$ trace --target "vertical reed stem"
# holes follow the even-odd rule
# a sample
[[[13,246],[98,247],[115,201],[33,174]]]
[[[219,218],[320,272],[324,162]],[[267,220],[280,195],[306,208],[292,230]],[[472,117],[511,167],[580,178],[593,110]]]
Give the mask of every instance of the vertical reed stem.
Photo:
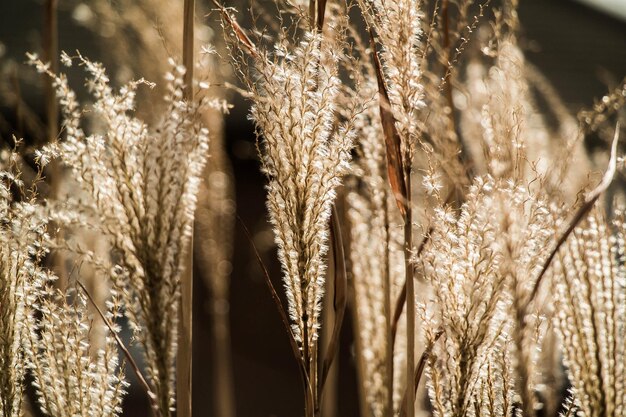
[[[58,35],[57,12],[58,0],[46,0],[44,15],[43,54],[44,62],[50,63],[50,71],[56,74],[58,73],[58,62],[57,58],[58,52]],[[58,133],[58,113],[57,102],[54,88],[52,84],[54,80],[46,74],[43,74],[47,124],[46,129],[46,140],[51,141],[55,139]]]
[[[333,280],[327,279],[325,283],[325,293],[323,301],[322,321],[325,325],[321,329],[323,343],[321,345],[322,352],[321,357],[326,358],[334,353],[329,351],[329,342],[333,336],[333,326],[327,325],[334,323],[336,318],[336,313],[334,310],[335,286]],[[319,393],[321,403],[320,408],[322,417],[337,417],[337,400],[338,378],[338,358],[336,358],[328,372],[324,387]],[[335,262],[329,261],[329,265],[327,271],[327,277],[336,276],[336,268],[338,267]],[[335,248],[332,244],[329,250],[333,254],[327,259],[336,259]]]
[[[177,417],[192,417],[192,358],[193,346],[192,342],[193,284],[193,227],[189,245],[185,271],[181,279],[181,292],[177,360],[176,368],[177,372]],[[193,101],[194,23],[195,0],[184,0],[183,48],[183,64],[186,68],[185,79],[185,100]]]
[[[186,69],[184,80],[185,82],[185,99],[189,100],[193,99],[193,84],[194,62],[194,34],[195,0],[184,0],[184,15],[183,38],[183,64]]]
[[[405,264],[406,286],[407,291],[406,298],[407,315],[406,320],[407,327],[406,331],[407,335],[406,387],[406,401],[407,417],[415,417],[415,392],[412,388],[414,381],[415,360],[414,356],[415,350],[415,337],[414,333],[415,327],[415,296],[414,287],[413,268],[411,260],[412,244],[412,221],[410,163],[410,159],[405,157],[405,178],[407,189],[407,200],[404,230],[405,243],[404,252]]]
[[[368,404],[366,393],[365,382],[366,375],[361,336],[360,331],[361,327],[356,300],[354,284],[354,279],[348,280],[350,287],[349,294],[350,300],[348,305],[351,311],[352,324],[354,335],[356,369],[358,386],[357,386],[359,402],[359,408],[360,416],[365,417],[372,417],[372,414]]]
[[[471,179],[473,175],[472,171],[473,169],[470,158],[469,150],[459,129],[455,113],[455,107],[453,99],[453,95],[451,59],[452,49],[450,37],[450,27],[449,0],[442,0],[441,10],[443,27],[443,47],[444,59],[442,63],[444,73],[443,84],[445,96],[449,107],[449,128],[457,136],[460,148],[460,152],[458,156],[461,165],[464,166],[467,176]]]
[[[58,23],[57,16],[58,0],[45,0],[44,12],[43,51],[43,61],[49,63],[51,72],[58,74]],[[48,143],[54,141],[57,137],[59,131],[58,110],[57,100],[52,78],[43,73],[45,107],[46,117],[46,128],[44,142]],[[65,266],[66,257],[58,251],[53,253],[50,259],[50,265],[54,268],[58,278],[55,284],[58,288],[65,289],[68,282],[67,270]],[[50,163],[46,170],[47,177],[49,178],[50,192],[50,196],[55,199],[59,198],[62,171],[61,169],[60,162],[55,160]],[[63,231],[61,228],[56,235],[57,239],[63,239]]]
[[[200,256],[196,257],[196,264],[206,279],[206,286],[210,290],[213,352],[211,364],[212,371],[214,415],[222,417],[235,417],[235,396],[233,390],[233,378],[230,335],[229,302],[228,294],[229,288],[230,272],[224,271],[224,262],[230,262],[232,257],[232,243],[225,236],[232,236],[233,228],[232,220],[234,216],[228,209],[233,202],[232,172],[224,146],[224,133],[222,116],[216,117],[215,112],[205,112],[202,116],[211,134],[210,149],[211,155],[204,172],[205,181],[199,196],[197,210],[205,211],[204,220],[199,220],[199,231],[205,230],[221,241],[211,241],[210,251],[213,256],[201,256],[207,252],[199,247],[195,249]],[[218,175],[226,177],[228,181],[210,181]]]
[[[386,398],[385,415],[393,415],[393,393],[394,373],[393,364],[394,348],[392,326],[393,314],[391,300],[391,288],[392,288],[390,272],[390,230],[387,192],[385,192],[384,204],[383,208],[384,212],[385,242],[384,267],[383,286],[384,296],[385,324],[386,341],[385,356],[385,371]]]

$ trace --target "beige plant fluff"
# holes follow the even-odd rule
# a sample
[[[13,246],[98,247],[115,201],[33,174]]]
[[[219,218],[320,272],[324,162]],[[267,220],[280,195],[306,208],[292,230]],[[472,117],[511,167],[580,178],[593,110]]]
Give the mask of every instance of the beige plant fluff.
[[[614,224],[610,223],[600,209],[595,209],[581,226],[576,229],[566,245],[561,250],[553,267],[553,281],[556,304],[554,322],[562,343],[564,359],[572,386],[572,405],[579,410],[579,415],[586,417],[625,415],[626,410],[626,383],[625,379],[626,351],[625,346],[626,318],[626,270],[624,266],[624,258],[626,227],[623,212],[618,212]]]
[[[376,97],[377,87],[374,80],[360,80],[361,84],[358,93],[367,104],[356,119],[355,127],[359,140],[356,145],[356,156],[354,161],[351,180],[346,187],[349,191],[346,199],[350,229],[350,256],[357,317],[355,325],[360,348],[358,355],[362,357],[362,377],[368,410],[375,417],[385,416],[388,399],[391,394],[392,404],[397,411],[405,386],[404,369],[406,337],[404,317],[399,320],[391,364],[386,364],[389,346],[386,320],[394,307],[405,278],[400,215],[391,193],[388,189],[386,160],[378,102],[365,100],[369,97]],[[389,380],[393,379],[393,392],[389,393]]]
[[[16,188],[22,190],[24,186],[17,166],[18,154],[0,150],[0,378],[0,417],[20,417],[25,403],[24,392],[24,377],[26,373],[26,341],[31,331],[28,325],[33,312],[32,308],[35,303],[35,296],[41,286],[47,279],[47,274],[39,268],[38,262],[45,254],[46,222],[37,209],[32,192],[22,192],[23,201],[14,199],[13,192]]]
[[[512,409],[513,379],[503,379],[502,370],[508,368],[506,349],[508,342],[505,310],[507,302],[504,291],[506,276],[499,273],[502,258],[495,243],[498,230],[492,219],[499,199],[512,197],[511,191],[500,190],[492,178],[477,177],[458,216],[449,208],[438,209],[435,214],[431,244],[424,255],[425,275],[432,284],[435,309],[435,315],[428,325],[427,334],[431,340],[438,326],[445,330],[441,339],[435,346],[428,370],[429,380],[429,394],[437,417],[479,416],[476,407],[488,400],[484,395],[492,396],[498,410],[495,414],[486,414],[503,417],[510,415]],[[483,392],[484,385],[490,388]]]
[[[110,242],[124,273],[116,275],[114,285],[125,305],[125,313],[145,354],[147,376],[157,397],[158,407],[162,416],[168,416],[174,405],[174,386],[180,280],[191,235],[199,181],[208,153],[208,130],[199,123],[199,112],[206,106],[222,107],[222,101],[203,98],[191,102],[183,101],[183,76],[186,70],[170,60],[171,72],[166,74],[167,107],[156,127],[150,127],[132,115],[136,89],[143,81],[129,83],[117,93],[110,87],[103,67],[79,56],[77,60],[89,75],[87,86],[95,100],[92,110],[103,129],[101,134],[85,135],[81,125],[83,111],[65,77],[52,74],[64,115],[65,139],[47,148],[47,153],[58,154],[91,196],[92,201],[79,209],[93,213],[97,225]],[[41,72],[48,72],[45,65],[31,55],[31,60]],[[69,65],[75,60],[65,55],[62,60]]]
[[[28,324],[30,330],[26,345],[27,353],[27,363],[32,372],[41,410],[48,415],[56,417],[89,417],[93,416],[116,417],[122,413],[122,400],[127,384],[124,379],[123,369],[119,367],[117,347],[115,340],[107,329],[105,336],[104,346],[95,353],[90,352],[89,334],[91,330],[91,318],[88,314],[86,297],[82,294],[62,293],[54,288],[46,288],[37,299],[37,309],[40,317]],[[111,320],[118,314],[119,305],[110,301],[108,315]]]
[[[274,230],[284,275],[284,282],[288,301],[293,333],[305,352],[315,352],[320,322],[320,311],[325,279],[327,244],[330,213],[337,187],[349,167],[350,152],[354,136],[350,120],[337,124],[335,111],[340,92],[340,81],[337,76],[337,57],[319,34],[307,33],[297,45],[280,44],[272,56],[265,55],[256,59],[255,66],[259,74],[258,81],[252,84],[253,105],[251,115],[262,139],[261,154],[263,169],[269,180],[267,205]]]
[[[28,191],[21,178],[17,154],[13,153],[7,158],[3,151],[0,178],[0,217],[2,224],[0,231],[0,300],[2,307],[0,318],[0,361],[3,371],[0,375],[0,416],[22,416],[27,408],[26,398],[23,394],[25,370],[31,375],[41,410],[51,416],[117,416],[121,411],[121,403],[126,386],[118,361],[117,347],[107,330],[104,349],[94,349],[89,340],[93,317],[88,314],[83,294],[62,293],[55,288],[56,276],[41,265],[52,244],[47,233],[49,218],[45,209],[36,202],[36,191],[42,172],[37,172]],[[116,303],[111,303],[107,313],[111,319],[120,308]],[[46,164],[46,157],[41,153],[37,153],[37,162],[40,169]],[[13,197],[14,190],[18,190],[18,198]],[[3,163],[9,158],[8,167]]]
[[[422,35],[420,2],[416,0],[383,1],[379,0],[360,0],[359,4],[369,25],[376,30],[376,34],[381,46],[381,56],[384,69],[384,74],[390,102],[395,119],[397,128],[405,146],[417,144],[419,132],[418,113],[424,107],[421,62]]]

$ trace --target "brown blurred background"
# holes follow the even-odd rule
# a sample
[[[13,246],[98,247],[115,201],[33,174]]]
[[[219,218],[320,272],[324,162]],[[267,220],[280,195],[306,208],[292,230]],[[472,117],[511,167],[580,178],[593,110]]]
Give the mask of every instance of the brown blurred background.
[[[214,411],[214,384],[211,359],[214,346],[210,325],[212,312],[227,310],[230,316],[231,346],[236,413],[237,417],[293,417],[302,415],[302,393],[297,368],[291,353],[287,337],[252,253],[250,243],[236,224],[229,302],[215,305],[201,279],[195,280],[194,371],[194,411],[197,416],[217,416]],[[594,97],[600,97],[626,74],[626,22],[570,0],[521,0],[519,12],[528,59],[544,72],[573,113],[593,103]],[[248,103],[231,93],[231,101],[235,107],[225,119],[225,149],[232,165],[235,181],[237,213],[252,232],[277,289],[282,287],[271,232],[268,227],[264,203],[264,177],[260,174],[254,143],[253,127],[246,117]],[[43,4],[42,0],[0,0],[0,62],[15,61],[20,64],[25,61],[25,51],[40,51]],[[109,69],[121,64],[95,38],[94,32],[76,23],[72,15],[76,9],[59,1],[59,48],[68,51],[79,50],[91,59],[103,61]],[[359,416],[354,364],[352,360],[352,328],[347,314],[340,348],[337,397],[338,417],[354,417]],[[2,84],[11,85],[14,76],[23,99],[38,114],[43,114],[43,106],[37,78],[19,77],[22,66],[0,73]],[[12,130],[17,126],[15,107],[0,101],[0,133],[3,141],[8,141]],[[126,402],[127,415],[146,415],[144,394],[132,386]],[[195,273],[200,277],[204,272],[197,262]],[[240,12],[245,15],[246,7],[240,3]],[[82,85],[77,78],[74,86]],[[220,28],[212,25],[219,35]],[[196,244],[203,237],[196,236]]]

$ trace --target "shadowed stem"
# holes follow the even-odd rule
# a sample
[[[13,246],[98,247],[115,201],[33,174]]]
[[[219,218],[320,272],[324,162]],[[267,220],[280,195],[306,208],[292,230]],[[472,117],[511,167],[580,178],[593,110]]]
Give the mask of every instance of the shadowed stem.
[[[308,371],[303,356],[290,324],[288,315],[277,293],[269,275],[267,268],[262,260],[257,248],[249,231],[245,224],[239,215],[236,215],[237,219],[250,243],[256,258],[263,272],[264,278],[282,321],[288,335],[291,348],[298,365],[303,386],[305,401],[305,416],[309,410],[314,411],[314,407],[312,401],[313,396]]]
[[[49,68],[52,73],[58,74],[58,21],[57,16],[58,0],[46,0],[44,12],[43,51],[43,61],[49,63]],[[44,143],[49,143],[55,141],[59,132],[58,107],[55,89],[53,85],[54,80],[46,74],[43,74],[46,120],[46,127]],[[51,197],[58,199],[60,190],[61,178],[61,169],[60,162],[55,160],[50,163],[46,170],[46,174],[49,179]],[[57,288],[65,288],[67,285],[67,271],[65,267],[65,256],[59,253],[56,253],[51,256],[50,262],[56,271],[59,278],[56,283]],[[62,239],[64,230],[60,229],[57,232],[57,238]]]
[[[193,351],[192,334],[193,312],[193,227],[189,243],[185,271],[181,277],[181,292],[179,322],[176,374],[177,417],[191,417],[192,413],[192,356]],[[195,0],[184,0],[183,48],[183,64],[186,70],[184,78],[185,87],[184,97],[188,102],[193,100],[194,24],[194,18]]]
[[[414,382],[413,386],[407,386],[403,399],[402,404],[406,405],[407,404],[404,398],[406,398],[408,391],[412,390],[416,396],[416,394],[424,371],[428,360],[432,352],[434,345],[443,334],[444,333],[443,329],[438,329],[433,338],[428,344],[424,350],[416,368],[414,374]],[[406,417],[407,408],[403,406],[401,410],[400,417]]]
[[[372,413],[369,407],[367,399],[367,390],[365,386],[366,373],[364,360],[362,336],[360,332],[361,326],[357,307],[356,296],[355,297],[356,291],[354,287],[354,279],[349,280],[350,289],[349,294],[350,298],[349,307],[351,311],[352,326],[354,335],[356,371],[357,376],[359,407],[360,416],[365,417],[372,417]]]
[[[414,281],[413,277],[414,271],[411,259],[412,245],[412,219],[411,196],[411,184],[409,160],[405,158],[405,178],[407,193],[407,199],[404,229],[404,254],[405,262],[407,316],[406,315],[407,334],[406,386],[410,388],[413,384],[413,375],[415,367],[415,316],[416,314]],[[407,410],[407,417],[414,417],[415,413],[415,391],[409,388],[407,391],[405,406]]]
[[[85,286],[80,281],[76,281],[78,285],[89,300],[109,330],[116,342],[118,346],[122,351],[132,369],[140,383],[146,392],[149,398],[151,404],[154,417],[160,417],[161,415],[158,404],[158,400],[134,359],[122,341],[110,322],[99,307]]]
[[[347,303],[347,274],[345,261],[345,257],[339,212],[334,204],[332,211],[330,232],[332,244],[332,263],[334,272],[333,276],[332,287],[329,285],[331,281],[327,279],[328,290],[326,296],[332,293],[333,297],[331,305],[327,300],[325,310],[326,318],[324,321],[325,325],[323,329],[329,341],[323,353],[322,369],[319,384],[316,408],[320,408],[325,385],[328,379],[334,379],[330,389],[334,398],[337,392],[332,392],[336,387],[338,366],[332,367],[334,359],[338,352],[341,331]],[[336,412],[330,404],[335,404],[334,399],[327,402],[330,411],[324,410],[324,416],[327,417],[331,414],[335,415]],[[333,323],[332,328],[329,323]]]
[[[52,73],[58,74],[58,62],[57,58],[58,50],[58,37],[57,10],[58,0],[46,0],[45,5],[43,51],[43,61],[49,63],[49,68]],[[46,140],[51,141],[55,139],[58,133],[58,114],[57,101],[55,91],[53,84],[53,79],[45,74],[43,74],[44,78],[44,83],[46,111],[46,119],[47,123],[46,130]]]
[[[390,230],[387,192],[385,190],[384,195],[385,195],[383,207],[385,239],[383,278],[384,305],[386,342],[385,351],[385,383],[386,385],[385,412],[387,416],[393,414],[394,370],[394,364],[393,360],[394,354],[394,338],[395,334],[393,322],[391,300],[391,290],[392,286],[390,268]],[[404,298],[406,295],[406,287],[403,288]]]
[[[612,182],[616,171],[617,159],[617,146],[619,138],[620,125],[618,122],[615,129],[615,135],[612,143],[611,154],[608,167],[602,180],[598,186],[587,195],[584,204],[580,206],[565,229],[560,235],[550,254],[544,263],[536,280],[527,304],[531,304],[537,296],[543,279],[552,261],[558,252],[560,248],[567,240],[576,227],[586,216],[591,210],[598,199],[608,188]]]

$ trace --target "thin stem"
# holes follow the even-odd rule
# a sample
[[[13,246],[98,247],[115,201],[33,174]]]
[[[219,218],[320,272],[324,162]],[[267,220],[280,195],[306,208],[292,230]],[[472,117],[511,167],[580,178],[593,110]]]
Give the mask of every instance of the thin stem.
[[[308,410],[315,411],[311,401],[313,397],[311,387],[308,370],[301,351],[298,347],[297,341],[289,323],[289,318],[272,283],[268,270],[263,262],[250,233],[245,224],[238,214],[237,218],[243,230],[252,247],[256,258],[263,272],[264,278],[269,290],[289,337],[290,344],[294,355],[298,363],[302,382],[305,401],[305,415],[309,417]]]
[[[193,86],[194,64],[194,24],[195,0],[184,0],[184,15],[183,38],[183,64],[186,70],[184,79],[185,85],[185,99],[190,100],[193,98]]]
[[[58,74],[58,62],[57,58],[58,50],[58,35],[57,12],[58,0],[46,0],[45,6],[44,27],[44,34],[43,57],[45,62],[49,63],[50,72]],[[45,74],[43,74],[44,78],[44,89],[46,108],[46,118],[47,122],[46,131],[46,141],[53,141],[56,137],[58,133],[58,112],[56,94],[53,85],[53,79]]]
[[[452,65],[451,58],[452,52],[451,48],[450,31],[449,0],[442,0],[442,4],[441,8],[443,29],[443,46],[444,60],[443,64],[444,68],[443,84],[444,92],[449,110],[449,129],[457,136],[460,148],[459,160],[464,167],[467,175],[470,180],[473,176],[469,152],[468,148],[458,128],[455,111],[455,107],[453,99],[452,80]]]
[[[412,241],[412,219],[411,192],[410,163],[407,157],[405,160],[405,180],[407,192],[407,200],[405,221],[404,228],[404,247],[405,269],[407,295],[406,293],[407,313],[406,321],[407,343],[406,378],[406,386],[411,387],[413,384],[413,377],[415,366],[415,356],[414,358],[415,340],[415,294],[413,274],[413,266],[411,261]],[[407,417],[415,417],[415,412],[414,406],[415,400],[415,394],[414,390],[410,389],[407,392],[406,401]]]
[[[391,326],[391,334],[392,352],[395,345],[395,341],[397,332],[397,328],[404,306],[406,302],[406,278],[396,302],[392,319]],[[430,239],[430,235],[433,233],[433,228],[431,227],[421,242],[418,248],[416,253],[416,257],[419,258]],[[450,201],[450,197],[449,199],[445,201]]]
[[[57,16],[58,0],[46,0],[45,4],[44,19],[43,50],[43,57],[45,62],[49,63],[49,69],[51,73],[58,74],[58,25]],[[53,78],[44,73],[44,88],[46,119],[46,136],[43,140],[48,143],[55,141],[59,132],[58,110],[57,99],[53,82]],[[49,180],[51,197],[58,199],[59,197],[62,171],[60,162],[55,160],[46,168],[46,173]],[[51,256],[50,265],[54,267],[57,273],[59,278],[56,283],[58,289],[67,287],[67,271],[65,267],[65,257],[60,253],[56,253]],[[57,233],[57,239],[63,239],[63,229],[59,229]]]
[[[193,339],[192,327],[193,317],[193,227],[189,243],[185,271],[181,278],[181,292],[177,356],[176,371],[177,417],[192,417],[192,373]],[[185,84],[184,97],[187,101],[193,100],[194,20],[195,0],[184,0],[183,42],[183,64],[186,70],[184,80]]]
[[[617,157],[617,146],[619,139],[620,124],[618,122],[615,129],[615,133],[611,149],[611,155],[607,169],[600,184],[586,196],[584,204],[578,208],[572,219],[559,237],[549,256],[545,261],[537,278],[529,299],[528,304],[532,303],[537,296],[544,276],[550,265],[560,248],[567,240],[576,227],[586,216],[591,210],[598,199],[608,188],[612,182],[616,171]]]
[[[444,333],[443,329],[439,329],[435,334],[433,339],[429,342],[421,356],[417,366],[414,373],[414,382],[413,386],[408,386],[404,395],[404,398],[406,398],[408,391],[412,390],[416,396],[422,375],[425,369],[428,360],[432,352],[434,345],[442,335]],[[400,417],[405,417],[407,408],[402,408],[400,413]],[[401,402],[406,405],[405,401]]]
[[[153,415],[157,417],[161,416],[158,404],[157,397],[151,388],[131,354],[122,341],[110,322],[99,307],[85,286],[80,281],[76,281],[79,286],[91,303],[105,324],[129,363],[138,380],[146,392],[152,405]]]
[[[320,378],[319,399],[319,413],[325,417],[337,417],[337,409],[338,367],[335,360],[334,365],[329,368],[327,372],[322,372],[322,377]],[[336,315],[333,305],[333,300],[335,293],[334,284],[331,280],[327,279],[325,285],[326,290],[324,299],[323,318],[323,323],[334,323]],[[322,352],[322,356],[326,362],[330,354],[330,340],[332,339],[334,329],[329,326],[322,326],[321,330],[322,336],[322,340],[325,341],[325,348]],[[332,269],[336,268],[337,264],[328,262],[332,265]],[[335,257],[334,253],[335,249],[333,247],[333,258]],[[329,272],[331,272],[331,268],[329,265]]]
[[[333,206],[331,220],[331,238],[333,245],[333,263],[334,267],[333,294],[333,302],[332,306],[335,312],[330,340],[325,353],[324,358],[319,386],[318,395],[322,395],[326,378],[332,366],[334,358],[337,354],[346,305],[347,279],[347,273],[345,263],[345,257],[341,227],[339,219],[339,213],[335,205]],[[331,323],[331,321],[326,321],[326,323]]]
[[[383,208],[385,235],[385,243],[384,264],[383,269],[384,275],[383,280],[384,302],[385,324],[386,341],[385,356],[386,364],[385,381],[387,389],[386,394],[386,404],[385,409],[386,415],[393,415],[393,377],[394,371],[393,366],[394,344],[394,335],[392,323],[391,298],[390,259],[390,234],[389,213],[387,201],[387,193],[385,192]]]
[[[354,284],[354,279],[350,279],[349,284],[351,287],[349,293],[350,299],[349,308],[350,306],[354,334],[356,370],[357,376],[357,386],[359,402],[359,409],[361,417],[372,417],[372,413],[368,405],[365,383],[366,374],[363,351],[363,343],[360,331],[361,327],[356,300]]]

